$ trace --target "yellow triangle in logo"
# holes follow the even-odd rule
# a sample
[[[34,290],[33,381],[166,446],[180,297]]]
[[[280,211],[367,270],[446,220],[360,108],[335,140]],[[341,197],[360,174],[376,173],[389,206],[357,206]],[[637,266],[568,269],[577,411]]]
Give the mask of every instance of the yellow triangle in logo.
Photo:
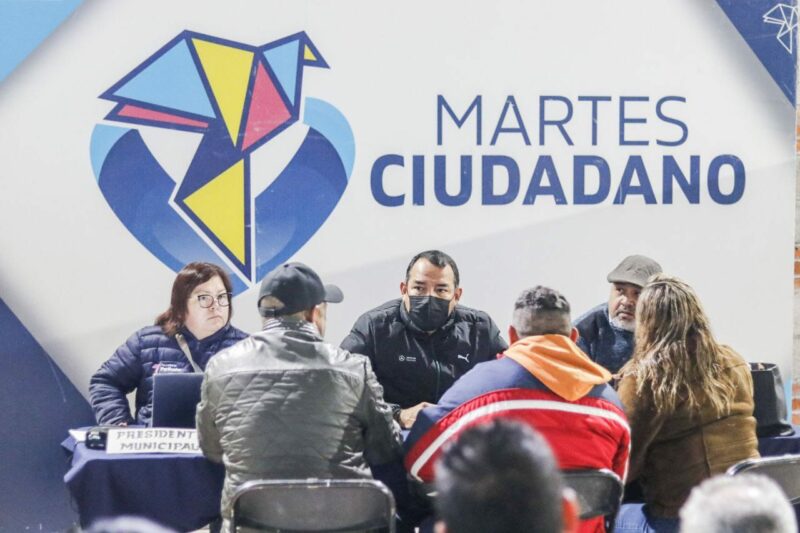
[[[251,73],[254,54],[248,51],[199,39],[192,40],[227,129],[234,145],[238,145],[238,135],[242,119],[244,106]]]
[[[309,46],[305,45],[304,48],[304,60],[315,61],[317,60],[317,58]]]
[[[246,236],[244,170],[244,161],[240,160],[202,187],[186,198],[185,203],[219,240],[241,263],[245,263],[245,242]]]

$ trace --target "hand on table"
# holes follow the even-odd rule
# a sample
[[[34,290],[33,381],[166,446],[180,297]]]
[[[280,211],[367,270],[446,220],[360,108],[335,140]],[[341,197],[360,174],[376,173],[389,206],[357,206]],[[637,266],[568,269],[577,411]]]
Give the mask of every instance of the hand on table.
[[[404,429],[408,429],[412,426],[415,421],[417,417],[419,412],[426,407],[435,405],[427,402],[422,402],[407,409],[402,409],[400,412],[400,426]]]

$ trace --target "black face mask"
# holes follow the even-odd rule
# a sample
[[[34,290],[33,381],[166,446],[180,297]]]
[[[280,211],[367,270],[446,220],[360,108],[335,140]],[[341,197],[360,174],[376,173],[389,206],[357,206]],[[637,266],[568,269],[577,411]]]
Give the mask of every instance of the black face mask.
[[[445,324],[449,316],[450,312],[449,308],[451,300],[442,299],[432,296],[409,296],[410,309],[408,313],[411,321],[419,328],[423,331],[430,332],[438,329]]]

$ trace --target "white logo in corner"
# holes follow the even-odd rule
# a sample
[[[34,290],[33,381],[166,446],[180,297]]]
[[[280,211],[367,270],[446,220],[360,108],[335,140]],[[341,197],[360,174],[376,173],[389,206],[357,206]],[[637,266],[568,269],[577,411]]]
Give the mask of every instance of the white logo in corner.
[[[798,8],[789,4],[779,3],[763,15],[763,21],[768,24],[779,25],[778,33],[776,37],[782,46],[791,54],[793,50],[793,38],[794,30],[798,25]]]
[[[469,363],[469,354],[458,354],[457,357],[459,359],[463,359],[468,365]]]
[[[415,362],[417,357],[413,356],[407,356],[401,353],[398,357],[398,361],[403,362]]]

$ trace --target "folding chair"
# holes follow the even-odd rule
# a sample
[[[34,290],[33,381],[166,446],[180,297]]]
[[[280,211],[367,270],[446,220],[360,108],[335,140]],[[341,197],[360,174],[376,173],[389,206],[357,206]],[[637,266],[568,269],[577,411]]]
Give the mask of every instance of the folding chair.
[[[234,533],[242,527],[259,531],[301,532],[338,532],[369,531],[379,528],[390,533],[395,533],[395,502],[392,494],[384,484],[371,480],[347,480],[308,479],[304,480],[260,480],[247,482],[238,489],[232,499],[232,525]]]
[[[766,457],[745,460],[731,466],[725,474],[733,476],[746,472],[750,473],[761,474],[772,479],[779,485],[793,505],[800,505],[800,455],[786,455],[775,457]]]
[[[606,530],[610,532],[620,505],[623,493],[623,485],[619,477],[612,471],[605,469],[594,470],[587,469],[585,470],[570,470],[562,471],[565,485],[575,491],[580,508],[580,519],[583,520],[599,516],[605,516]]]

